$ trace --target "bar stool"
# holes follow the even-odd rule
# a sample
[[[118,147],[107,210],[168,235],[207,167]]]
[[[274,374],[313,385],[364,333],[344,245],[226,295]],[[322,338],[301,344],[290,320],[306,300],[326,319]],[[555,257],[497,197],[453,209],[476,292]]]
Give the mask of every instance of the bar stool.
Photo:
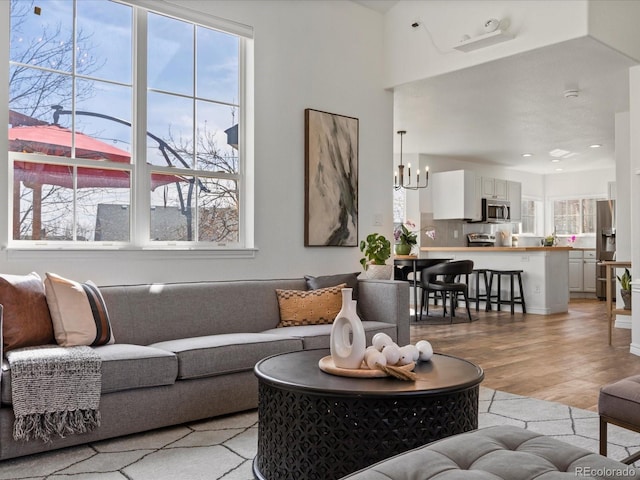
[[[488,277],[489,269],[475,269],[470,273],[475,277],[471,279],[473,283],[469,283],[468,274],[465,282],[470,285],[473,284],[475,289],[474,294],[476,296],[469,296],[467,300],[471,303],[475,302],[475,310],[479,312],[479,307],[480,301],[484,300],[486,306],[485,310],[490,310],[490,302],[488,296],[488,291],[490,293]],[[480,279],[483,279],[484,293],[481,293],[480,286],[481,288]]]
[[[515,304],[520,304],[522,307],[522,313],[526,313],[526,308],[522,283],[522,276],[523,270],[501,270],[489,269],[488,299],[486,311],[491,310],[491,304],[495,303],[498,311],[500,311],[503,304],[509,304],[511,308],[511,314],[514,315],[514,308]],[[502,298],[501,287],[501,280],[502,276],[509,276],[509,281],[510,287],[509,294],[510,294],[509,298]],[[493,295],[493,279],[495,275],[497,278],[497,293]],[[518,280],[519,292],[518,296],[515,295],[514,282],[516,276]]]

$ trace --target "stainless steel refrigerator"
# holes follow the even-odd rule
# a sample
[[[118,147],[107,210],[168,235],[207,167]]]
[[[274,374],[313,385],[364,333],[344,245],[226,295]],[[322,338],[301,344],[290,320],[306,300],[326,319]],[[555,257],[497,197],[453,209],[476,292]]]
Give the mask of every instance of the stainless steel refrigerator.
[[[596,257],[598,262],[615,260],[616,242],[615,202],[615,200],[596,201]],[[598,298],[602,300],[606,299],[605,277],[606,273],[605,267],[596,265],[596,294]],[[614,299],[615,297],[615,282],[611,284]]]

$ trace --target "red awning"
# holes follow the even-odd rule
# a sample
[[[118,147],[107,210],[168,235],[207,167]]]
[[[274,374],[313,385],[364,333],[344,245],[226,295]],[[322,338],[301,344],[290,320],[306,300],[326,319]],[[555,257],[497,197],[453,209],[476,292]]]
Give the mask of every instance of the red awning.
[[[8,137],[11,151],[30,153],[42,153],[54,156],[71,157],[72,132],[68,129],[55,125],[32,125],[9,128]],[[44,184],[72,188],[73,184],[72,168],[68,166],[36,163],[32,162],[14,162],[14,178],[21,181],[26,185]],[[131,154],[128,152],[79,132],[75,133],[75,158],[103,160],[130,164]],[[129,188],[131,185],[129,172],[107,169],[78,167],[77,188]],[[185,180],[180,176],[152,174],[152,190],[162,185]]]

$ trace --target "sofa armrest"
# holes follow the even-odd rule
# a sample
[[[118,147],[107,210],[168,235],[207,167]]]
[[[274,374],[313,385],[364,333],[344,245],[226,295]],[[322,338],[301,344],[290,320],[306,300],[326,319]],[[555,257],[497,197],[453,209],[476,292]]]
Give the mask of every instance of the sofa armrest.
[[[364,320],[396,324],[397,330],[397,343],[402,346],[410,343],[409,283],[404,281],[384,280],[359,280],[358,293],[358,306]]]

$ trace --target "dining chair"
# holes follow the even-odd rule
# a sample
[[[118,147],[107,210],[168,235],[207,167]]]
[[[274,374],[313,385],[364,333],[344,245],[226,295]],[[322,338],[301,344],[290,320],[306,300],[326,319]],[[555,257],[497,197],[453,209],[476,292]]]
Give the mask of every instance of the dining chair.
[[[468,316],[470,323],[472,320],[468,296],[468,285],[458,280],[460,278],[464,278],[473,271],[473,261],[469,260],[458,260],[439,264],[429,267],[423,269],[421,273],[422,295],[422,304],[426,306],[427,317],[429,312],[429,305],[428,301],[430,292],[441,293],[443,301],[443,318],[447,313],[446,308],[447,300],[449,296],[451,323],[455,314],[455,307],[457,303],[459,294],[463,295]],[[420,320],[422,316],[422,311],[420,311]]]

